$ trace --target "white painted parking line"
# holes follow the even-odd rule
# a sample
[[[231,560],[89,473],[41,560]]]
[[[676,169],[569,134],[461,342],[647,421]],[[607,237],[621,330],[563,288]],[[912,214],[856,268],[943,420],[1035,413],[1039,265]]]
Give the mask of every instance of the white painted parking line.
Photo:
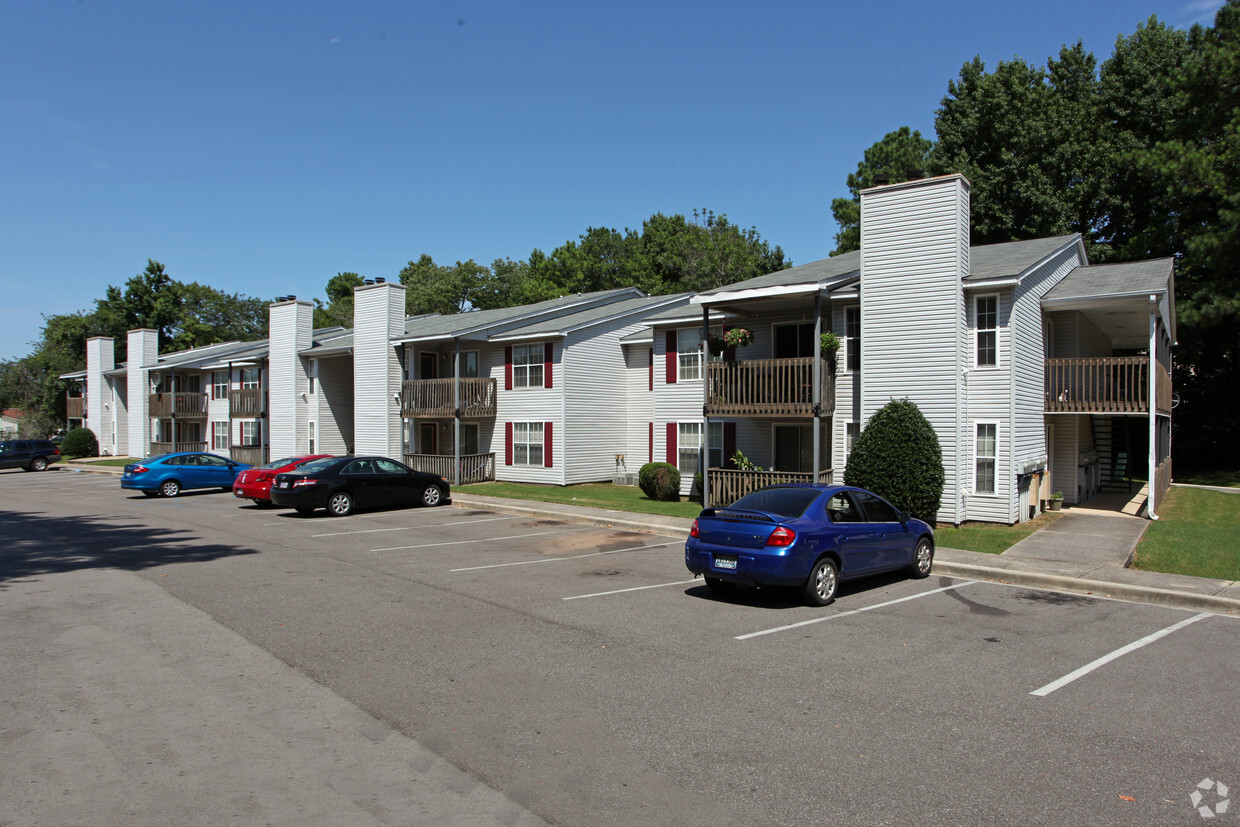
[[[504,520],[520,519],[519,516],[506,515],[506,516],[473,520],[444,523],[396,527],[316,534],[310,536],[314,538],[385,532],[419,530],[434,527],[454,526],[475,523],[480,523]]]
[[[453,541],[449,542],[425,544],[409,546],[372,549],[372,552],[407,550],[479,543],[494,542],[505,540],[517,540],[529,537],[533,537],[587,530],[595,530],[591,525],[587,527],[576,528],[501,537],[487,537],[475,540]]]
[[[665,543],[637,546],[623,549],[619,549],[600,552],[592,552],[578,555],[544,558],[506,563],[494,564],[452,569],[451,573],[510,567],[576,560],[585,558],[631,552],[659,548],[671,545],[683,545],[682,539]]]
[[[1187,626],[1213,615],[1209,613],[1200,613],[1118,649],[1028,694],[1044,697],[1118,658],[1143,647]]]
[[[744,640],[785,631],[805,626],[837,619],[881,608],[974,584],[979,581],[967,581],[940,588],[866,607],[815,618],[808,620],[734,637],[737,640]]]
[[[696,582],[696,577],[695,579],[659,584],[642,586],[588,594],[563,597],[562,600],[566,601],[605,596],[652,589],[677,586],[690,584]]]

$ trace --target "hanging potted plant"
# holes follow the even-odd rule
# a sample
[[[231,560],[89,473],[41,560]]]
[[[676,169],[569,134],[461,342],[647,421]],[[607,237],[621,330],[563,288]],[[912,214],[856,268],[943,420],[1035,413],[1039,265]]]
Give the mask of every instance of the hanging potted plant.
[[[829,373],[834,374],[836,370],[837,360],[837,355],[841,345],[839,337],[833,331],[825,331],[820,336],[820,353],[825,358],[828,368]]]
[[[748,346],[753,343],[754,336],[751,330],[737,327],[739,328],[731,328],[725,331],[723,337],[725,349],[734,349]]]

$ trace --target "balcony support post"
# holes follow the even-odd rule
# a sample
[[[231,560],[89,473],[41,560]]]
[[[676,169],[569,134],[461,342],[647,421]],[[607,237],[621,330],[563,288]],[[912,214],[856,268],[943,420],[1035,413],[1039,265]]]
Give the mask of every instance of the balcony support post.
[[[461,388],[460,375],[460,342],[459,337],[454,337],[454,355],[453,359],[454,375],[454,458],[454,466],[453,485],[459,487],[461,483],[461,403],[460,392]]]
[[[702,434],[699,449],[699,467],[703,469],[702,476],[702,504],[704,508],[709,506],[711,500],[710,495],[709,452],[709,418],[706,414],[706,406],[709,400],[710,384],[707,368],[710,354],[708,345],[710,329],[710,314],[709,305],[702,304],[703,312],[701,338],[701,368],[703,403]]]
[[[819,290],[815,295],[814,309],[815,313],[814,337],[811,347],[813,357],[812,372],[813,435],[812,440],[813,460],[812,464],[813,474],[813,483],[819,480],[821,447],[822,377],[822,361],[820,348],[822,329],[822,294]]]
[[[1149,364],[1147,388],[1148,397],[1149,435],[1148,462],[1148,515],[1150,520],[1157,520],[1156,507],[1162,506],[1158,499],[1158,459],[1159,455],[1157,417],[1157,348],[1158,340],[1157,295],[1149,295]]]

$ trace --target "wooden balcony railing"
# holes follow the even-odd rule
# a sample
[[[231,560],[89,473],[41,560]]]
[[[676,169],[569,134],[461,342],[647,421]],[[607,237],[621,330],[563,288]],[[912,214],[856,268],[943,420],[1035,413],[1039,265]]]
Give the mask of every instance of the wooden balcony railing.
[[[704,412],[708,416],[782,417],[814,415],[813,382],[815,357],[707,363],[707,399]],[[818,358],[821,365],[821,415],[828,416],[834,411],[834,381],[826,360]]]
[[[179,452],[201,452],[206,451],[207,447],[206,442],[192,442],[182,441],[177,443],[169,442],[151,442],[150,447],[150,456]]]
[[[1081,413],[1140,414],[1149,412],[1150,359],[1145,356],[1066,359],[1046,359],[1045,364],[1045,411],[1049,413]],[[1171,413],[1171,379],[1165,367],[1158,363],[1155,374],[1156,409],[1158,413]]]
[[[207,419],[208,398],[207,394],[198,392],[168,392],[152,394],[149,396],[150,418]]]
[[[710,507],[722,507],[730,505],[742,496],[769,485],[791,482],[813,482],[813,472],[747,471],[718,468],[709,468]],[[833,483],[833,468],[819,471],[818,483]]]
[[[404,381],[402,385],[402,418],[431,417],[454,417],[454,378]],[[492,378],[472,377],[460,379],[460,396],[461,416],[466,419],[493,418],[496,414],[496,380]]]
[[[229,389],[229,418],[259,418],[267,415],[267,389],[263,388]]]
[[[232,460],[238,462],[256,466],[264,464],[268,461],[268,446],[234,446],[229,449],[229,455]]]
[[[495,453],[464,455],[460,458],[461,479],[459,484],[471,484],[491,481],[495,481]],[[454,465],[454,457],[450,455],[404,454],[403,459],[406,465],[417,470],[442,476],[451,483],[455,482]]]
[[[84,419],[86,416],[86,411],[85,398],[80,397],[67,397],[66,404],[66,416],[70,419]]]

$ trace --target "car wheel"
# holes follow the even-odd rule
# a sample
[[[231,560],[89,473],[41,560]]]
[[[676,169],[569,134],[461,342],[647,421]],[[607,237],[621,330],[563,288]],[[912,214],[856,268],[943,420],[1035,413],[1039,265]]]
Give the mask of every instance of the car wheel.
[[[429,485],[422,493],[421,501],[424,506],[434,506],[439,505],[442,500],[442,491],[437,485]]]
[[[705,583],[709,590],[718,595],[729,594],[735,591],[736,585],[734,582],[724,580],[712,577],[704,577]]]
[[[297,506],[296,511],[300,514],[305,515],[309,515],[313,513],[316,509],[311,506]]]
[[[30,469],[37,472],[46,470],[48,466],[47,460],[41,457],[37,457],[31,461]]]
[[[825,606],[833,601],[838,585],[838,570],[835,562],[830,557],[824,557],[817,562],[812,571],[805,586],[805,596],[810,605]]]
[[[159,494],[164,497],[171,498],[175,497],[180,493],[181,487],[176,480],[167,480],[160,485],[159,490]]]
[[[349,515],[353,511],[354,503],[353,499],[349,493],[342,491],[338,491],[330,496],[327,505],[327,510],[331,516],[342,517]]]
[[[914,551],[913,560],[911,564],[911,576],[915,578],[926,578],[931,572],[933,562],[934,550],[933,545],[928,538],[922,537],[918,541]]]

